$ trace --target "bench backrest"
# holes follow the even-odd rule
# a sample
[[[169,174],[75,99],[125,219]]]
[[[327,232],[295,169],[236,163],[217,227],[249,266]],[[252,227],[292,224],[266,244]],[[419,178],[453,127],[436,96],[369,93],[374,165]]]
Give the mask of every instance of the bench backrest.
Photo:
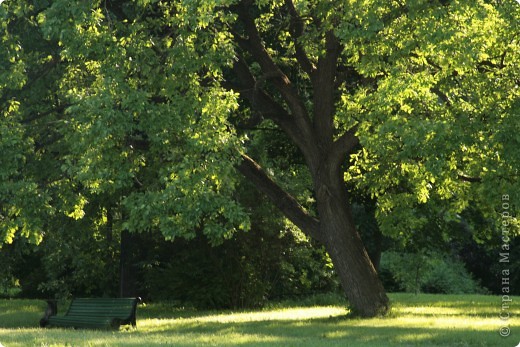
[[[135,309],[139,299],[133,298],[78,298],[73,300],[66,314],[68,316],[100,317],[127,319],[133,315],[135,315]]]

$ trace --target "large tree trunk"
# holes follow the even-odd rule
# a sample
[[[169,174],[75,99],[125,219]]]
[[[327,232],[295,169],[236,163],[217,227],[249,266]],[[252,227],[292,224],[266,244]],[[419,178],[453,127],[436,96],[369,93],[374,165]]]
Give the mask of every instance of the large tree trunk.
[[[354,313],[366,317],[370,317],[386,313],[389,308],[389,300],[356,228],[352,214],[346,188],[342,176],[342,172],[336,160],[323,161],[313,178],[320,223],[320,232],[323,236],[323,242],[330,256]]]
[[[319,170],[322,174],[314,176],[316,197],[318,208],[319,220],[306,213],[292,196],[283,190],[250,158],[244,155],[243,160],[238,168],[242,174],[262,192],[266,194],[281,211],[306,234],[324,244],[332,260],[333,264],[349,302],[353,313],[365,317],[372,317],[386,313],[389,309],[389,300],[375,270],[356,229],[351,213],[346,191],[339,171],[333,167],[323,168]]]
[[[381,282],[364,246],[359,234],[356,229],[343,183],[341,182],[327,182],[328,179],[318,179],[316,186],[317,201],[320,220],[320,232],[324,237],[323,242],[330,256],[343,288],[352,308],[353,313],[365,317],[371,317],[386,313],[389,308],[389,301]]]
[[[389,300],[373,266],[369,259],[356,231],[351,224],[340,227],[343,222],[343,217],[339,216],[331,217],[331,225],[327,231],[329,240],[326,244],[326,248],[332,260],[335,269],[341,282],[342,287],[349,301],[353,314],[365,317],[372,317],[384,314],[389,310]]]

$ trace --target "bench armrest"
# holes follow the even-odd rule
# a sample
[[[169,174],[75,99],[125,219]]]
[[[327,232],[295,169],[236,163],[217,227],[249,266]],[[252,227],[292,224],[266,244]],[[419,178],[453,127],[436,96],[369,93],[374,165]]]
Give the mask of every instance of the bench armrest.
[[[44,313],[44,315],[40,320],[40,327],[45,327],[48,323],[49,316],[50,317],[58,314],[57,300],[47,300],[47,307]]]

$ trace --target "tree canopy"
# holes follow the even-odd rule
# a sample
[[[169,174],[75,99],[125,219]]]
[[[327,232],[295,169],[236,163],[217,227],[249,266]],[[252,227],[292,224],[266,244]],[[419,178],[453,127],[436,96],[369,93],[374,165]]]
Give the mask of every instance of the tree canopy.
[[[438,1],[374,0],[325,1],[312,0],[82,1],[9,1],[0,4],[0,38],[4,48],[0,53],[0,154],[0,232],[4,243],[22,235],[38,242],[63,215],[83,219],[88,204],[96,204],[98,223],[106,223],[108,212],[121,215],[121,228],[135,233],[158,228],[166,238],[191,237],[200,231],[216,242],[238,230],[249,229],[248,212],[237,203],[234,193],[239,171],[262,192],[304,233],[326,245],[353,307],[367,317],[387,310],[388,301],[353,223],[350,206],[355,195],[365,195],[376,201],[377,222],[386,235],[412,235],[423,230],[432,216],[450,221],[471,204],[498,221],[504,195],[512,211],[520,202],[519,168],[520,92],[520,7],[515,1],[467,0]],[[512,231],[518,220],[511,218]]]

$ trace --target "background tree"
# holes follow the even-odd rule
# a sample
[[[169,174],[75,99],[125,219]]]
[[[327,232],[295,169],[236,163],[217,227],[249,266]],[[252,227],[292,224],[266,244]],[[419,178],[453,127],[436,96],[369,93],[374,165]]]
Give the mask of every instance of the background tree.
[[[519,9],[513,1],[279,1],[57,1],[51,3],[15,1],[1,4],[2,39],[10,49],[1,56],[6,78],[2,85],[2,150],[11,154],[2,166],[1,219],[4,240],[11,241],[18,230],[38,240],[48,227],[48,216],[63,213],[80,216],[95,195],[111,195],[124,217],[122,228],[133,232],[159,228],[166,238],[194,237],[198,229],[212,241],[249,227],[247,213],[235,202],[236,168],[273,202],[302,232],[325,245],[354,311],[366,317],[387,311],[388,299],[359,235],[351,212],[353,186],[378,202],[376,213],[382,232],[392,236],[421,230],[429,219],[417,212],[430,202],[444,219],[452,217],[471,203],[492,215],[506,193],[511,197],[511,205],[518,205],[518,104],[518,27]],[[280,130],[295,158],[289,166],[275,161],[256,138],[259,126]],[[42,175],[42,169],[51,167],[53,175]]]

